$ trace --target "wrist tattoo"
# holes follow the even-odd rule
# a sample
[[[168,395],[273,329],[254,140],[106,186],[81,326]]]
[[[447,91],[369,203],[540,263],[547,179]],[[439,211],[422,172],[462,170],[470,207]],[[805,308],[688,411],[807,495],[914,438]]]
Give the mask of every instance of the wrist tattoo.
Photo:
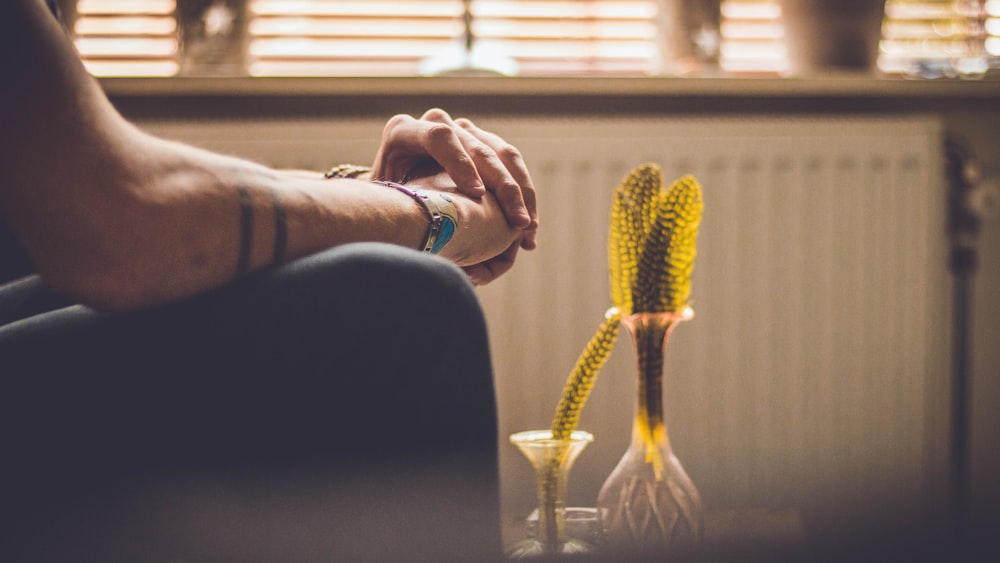
[[[240,208],[240,243],[236,274],[237,278],[245,275],[249,270],[253,229],[253,218],[252,199],[251,194],[247,187],[241,184],[237,186]]]
[[[278,190],[270,186],[275,218],[275,229],[274,248],[272,261],[272,265],[276,266],[284,263],[287,244],[287,219],[286,210]]]

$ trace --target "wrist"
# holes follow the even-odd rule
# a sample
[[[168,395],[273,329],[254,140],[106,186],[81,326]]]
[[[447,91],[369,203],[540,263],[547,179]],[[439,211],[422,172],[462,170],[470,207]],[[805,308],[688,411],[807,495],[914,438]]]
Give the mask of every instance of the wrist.
[[[452,238],[458,226],[459,220],[457,209],[449,196],[440,192],[415,189],[397,183],[385,181],[375,181],[374,183],[396,190],[408,196],[419,204],[424,212],[428,222],[427,230],[418,249],[425,253],[438,254]]]

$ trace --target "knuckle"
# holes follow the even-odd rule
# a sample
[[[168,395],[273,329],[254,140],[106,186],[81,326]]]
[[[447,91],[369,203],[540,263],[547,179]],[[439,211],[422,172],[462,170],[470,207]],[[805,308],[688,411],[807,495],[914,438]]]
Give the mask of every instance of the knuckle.
[[[496,152],[484,143],[475,143],[466,148],[467,150],[472,157],[477,160],[484,159],[491,159],[496,156]]]
[[[514,146],[508,143],[505,143],[498,148],[497,152],[501,159],[507,162],[523,162],[522,152]]]
[[[423,115],[421,119],[438,122],[446,122],[451,119],[449,114],[443,110],[439,108],[433,108],[426,111]]]
[[[411,116],[406,114],[397,114],[387,120],[383,128],[383,139],[392,139],[396,132],[406,127],[415,120]]]
[[[412,116],[405,114],[396,114],[387,120],[385,128],[390,129],[399,127],[413,121]]]
[[[505,181],[502,185],[502,192],[504,195],[504,201],[508,204],[521,204],[523,200],[522,189],[516,182],[511,180],[509,181]]]
[[[426,133],[427,138],[432,142],[450,142],[455,135],[454,131],[446,124],[442,123],[438,123],[427,128]]]

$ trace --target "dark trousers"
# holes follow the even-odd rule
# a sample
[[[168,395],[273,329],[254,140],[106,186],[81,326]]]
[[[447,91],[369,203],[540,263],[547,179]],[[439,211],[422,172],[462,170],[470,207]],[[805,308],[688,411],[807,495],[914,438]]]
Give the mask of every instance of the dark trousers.
[[[17,560],[128,561],[483,560],[499,554],[495,400],[485,325],[476,295],[460,270],[445,261],[389,245],[359,244],[337,248],[246,278],[226,288],[182,302],[131,314],[102,314],[81,306],[59,308],[0,326],[0,539]],[[0,288],[0,313],[10,318],[54,308],[61,303],[35,278]]]

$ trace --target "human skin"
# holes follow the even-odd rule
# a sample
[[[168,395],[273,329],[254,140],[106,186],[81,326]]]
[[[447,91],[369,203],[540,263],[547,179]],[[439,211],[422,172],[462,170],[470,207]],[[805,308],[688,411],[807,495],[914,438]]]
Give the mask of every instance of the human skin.
[[[248,193],[251,216],[249,271],[273,264],[276,226],[275,195],[282,202],[287,220],[286,260],[350,242],[373,241],[418,248],[429,224],[423,209],[405,194],[360,180],[324,179],[321,175],[271,169],[260,164],[153,137],[127,122],[113,107],[80,62],[71,44],[39,0],[6,0],[0,8],[0,56],[7,78],[0,101],[4,150],[0,150],[0,214],[9,224],[50,287],[84,304],[111,311],[133,310],[188,297],[230,283],[236,275],[241,238],[240,189]],[[449,179],[433,185],[452,193],[461,225],[441,254],[465,269],[473,283],[487,283],[510,268],[519,248],[533,248],[537,217],[534,208],[534,189],[518,152],[500,139],[465,120],[452,120],[443,110],[432,110],[419,119],[397,116],[388,122],[372,173],[393,173],[427,159],[437,160]]]

